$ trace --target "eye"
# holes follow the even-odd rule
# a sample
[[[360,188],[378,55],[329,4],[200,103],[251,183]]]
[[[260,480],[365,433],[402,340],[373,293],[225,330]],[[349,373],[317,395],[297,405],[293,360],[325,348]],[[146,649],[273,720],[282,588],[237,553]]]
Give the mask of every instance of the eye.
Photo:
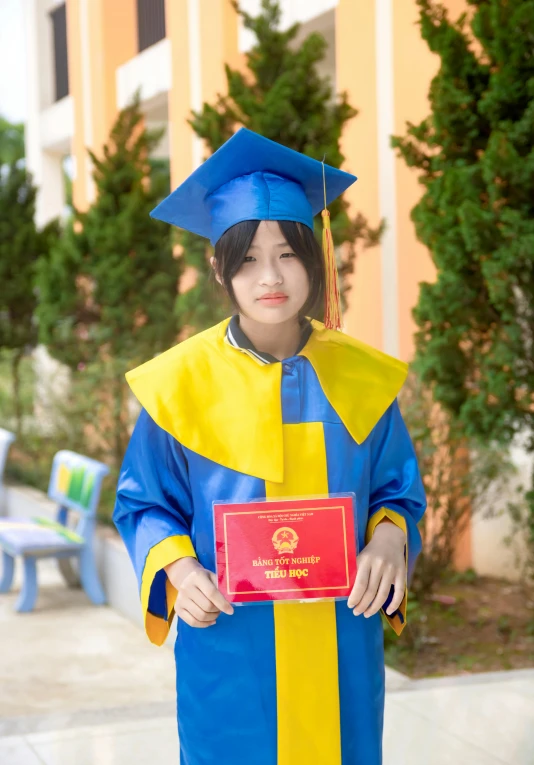
[[[282,253],[280,257],[282,258],[286,258],[297,257],[295,253],[291,252],[286,252],[288,253]]]
[[[256,259],[252,256],[245,256],[243,260],[243,263],[246,263],[251,262]]]

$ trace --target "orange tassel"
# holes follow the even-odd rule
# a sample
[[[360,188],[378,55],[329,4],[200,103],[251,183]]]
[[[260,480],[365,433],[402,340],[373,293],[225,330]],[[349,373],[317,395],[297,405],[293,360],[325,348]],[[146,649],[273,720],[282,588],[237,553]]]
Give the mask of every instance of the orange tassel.
[[[322,237],[322,244],[325,267],[325,301],[324,322],[326,329],[341,330],[341,306],[338,274],[333,241],[330,225],[330,215],[328,209],[322,211],[323,228]]]

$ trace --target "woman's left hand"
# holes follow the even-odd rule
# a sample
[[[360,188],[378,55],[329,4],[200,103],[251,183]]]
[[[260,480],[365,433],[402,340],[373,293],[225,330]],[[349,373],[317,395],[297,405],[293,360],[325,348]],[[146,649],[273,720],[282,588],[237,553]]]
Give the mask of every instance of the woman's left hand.
[[[382,522],[375,528],[372,538],[357,558],[358,569],[355,584],[348,601],[348,607],[353,609],[356,616],[363,613],[365,617],[369,617],[377,613],[381,609],[389,594],[391,585],[395,586],[394,596],[387,610],[388,615],[393,614],[399,607],[405,594],[406,574],[406,565],[404,555],[406,536],[403,530],[391,522]]]

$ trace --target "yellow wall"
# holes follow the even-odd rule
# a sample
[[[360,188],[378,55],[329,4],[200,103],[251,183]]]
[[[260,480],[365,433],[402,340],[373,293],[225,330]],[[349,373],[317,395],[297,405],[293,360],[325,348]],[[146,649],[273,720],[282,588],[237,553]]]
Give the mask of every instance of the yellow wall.
[[[189,40],[190,21],[188,0],[166,0],[167,36],[172,40],[172,57],[173,87],[169,97],[169,125],[171,152],[171,180],[173,188],[178,185],[194,170],[193,147],[194,133],[186,121],[190,118],[194,98],[191,86],[191,55],[190,46],[196,42]],[[226,91],[225,62],[234,67],[239,64],[237,15],[229,0],[198,0],[201,86],[199,109],[204,102],[214,103],[218,94]],[[207,157],[207,151],[203,149],[202,158]]]
[[[92,72],[93,132],[93,150],[99,155],[104,144],[108,139],[109,133],[117,115],[116,69],[138,53],[136,0],[90,0],[90,20],[92,28],[91,41]]]
[[[195,106],[192,88],[190,45],[195,44],[189,37],[190,21],[188,14],[189,9],[187,0],[167,0],[166,8],[167,18],[167,34],[172,42],[173,88],[169,96],[169,126],[171,153],[171,185],[176,188],[193,170],[195,160],[193,146],[196,137],[187,122],[191,115],[192,106],[201,109],[204,102],[215,103],[218,94],[226,92],[225,62],[234,67],[239,64],[237,15],[229,0],[198,0],[198,21],[200,77],[200,101]],[[181,292],[190,289],[196,283],[196,271],[192,268],[187,268],[182,276],[180,286]],[[201,145],[202,155],[199,159],[205,159],[209,153],[205,146]]]
[[[439,65],[439,58],[430,52],[426,43],[421,36],[418,23],[419,14],[415,0],[393,0],[394,75],[395,87],[394,95],[395,121],[394,129],[396,135],[406,135],[406,121],[417,124],[429,114],[428,92],[431,80],[437,72]],[[396,161],[397,237],[399,300],[400,356],[405,360],[410,361],[414,352],[414,334],[416,326],[412,316],[412,309],[418,301],[419,282],[435,280],[435,270],[428,251],[416,238],[414,225],[410,217],[411,211],[421,197],[422,188],[418,181],[416,172],[406,166],[405,162],[399,157]],[[446,0],[445,4],[453,20],[466,10],[465,0]]]
[[[229,0],[199,0],[201,13],[201,42],[202,64],[202,98],[204,102],[214,103],[218,94],[226,92],[226,77],[224,65],[228,64],[234,68],[239,60],[238,47],[238,17]]]
[[[427,94],[430,81],[437,71],[438,61],[422,39],[417,23],[418,11],[415,0],[395,0],[393,7],[394,70],[395,84],[395,121],[394,130],[397,135],[405,135],[407,121],[417,124],[429,114],[429,108]],[[433,281],[435,272],[427,250],[416,238],[414,225],[410,217],[411,210],[420,198],[422,188],[413,169],[408,168],[400,156],[396,161],[397,245],[399,300],[399,319],[400,353],[402,358],[409,361],[414,354],[413,335],[416,328],[410,312],[417,301],[420,281]]]
[[[347,91],[349,102],[358,108],[360,114],[346,125],[341,144],[342,151],[346,159],[346,168],[355,172],[359,180],[348,191],[346,195],[354,210],[359,210],[366,216],[371,226],[379,223],[377,123],[375,45],[375,15],[373,2],[355,2],[351,0],[340,0],[336,12],[336,71],[338,91]],[[351,281],[348,309],[345,314],[345,331],[374,346],[382,347],[382,309],[380,247],[376,247],[359,255]]]
[[[75,159],[76,175],[73,184],[73,196],[75,207],[84,210],[90,202],[91,175],[92,169],[86,149],[91,149],[99,156],[117,114],[116,69],[137,53],[137,20],[135,0],[67,0],[67,22],[70,90],[73,98],[75,119],[72,154]]]
[[[173,86],[168,99],[170,148],[171,158],[171,184],[173,188],[183,181],[192,171],[192,131],[186,121],[190,113],[189,46],[188,23],[188,0],[166,0],[166,22],[167,36],[172,40],[172,78]]]

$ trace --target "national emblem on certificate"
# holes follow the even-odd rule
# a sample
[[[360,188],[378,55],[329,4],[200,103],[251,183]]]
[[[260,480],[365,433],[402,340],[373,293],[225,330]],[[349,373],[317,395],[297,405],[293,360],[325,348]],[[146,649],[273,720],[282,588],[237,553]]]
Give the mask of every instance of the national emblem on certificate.
[[[243,503],[214,503],[214,516],[217,570],[219,588],[229,601],[236,604],[278,600],[307,600],[344,598],[349,596],[356,577],[356,545],[354,495],[348,495],[266,501],[262,500]]]

